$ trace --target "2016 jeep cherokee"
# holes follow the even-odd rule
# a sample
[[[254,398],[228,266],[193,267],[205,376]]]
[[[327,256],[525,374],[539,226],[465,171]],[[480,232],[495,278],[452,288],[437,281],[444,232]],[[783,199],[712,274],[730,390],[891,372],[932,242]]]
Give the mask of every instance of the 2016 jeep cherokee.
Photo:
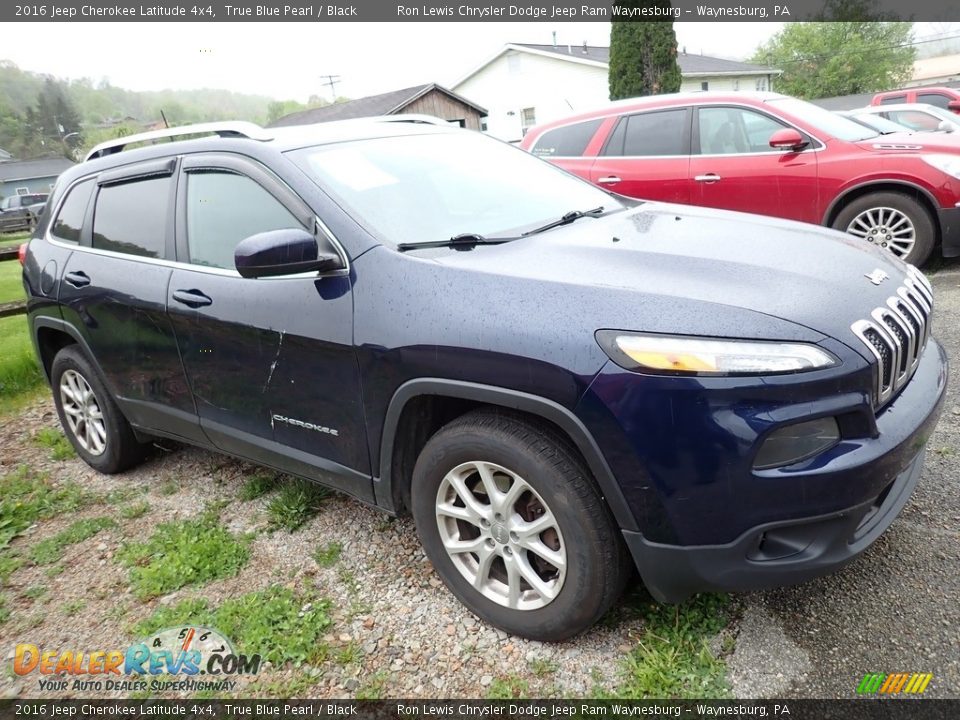
[[[273,131],[237,124],[160,132],[217,134],[128,150],[129,137],[103,145],[59,179],[48,212],[26,251],[24,273],[30,329],[66,433],[85,462],[104,472],[119,472],[143,458],[143,443],[158,435],[213,449],[324,483],[389,512],[411,511],[427,555],[451,591],[477,615],[515,634],[549,641],[567,637],[593,624],[618,596],[634,565],[656,599],[675,602],[703,589],[744,589],[796,582],[833,570],[857,555],[889,526],[918,482],[925,444],[940,413],[948,370],[944,350],[930,335],[932,290],[920,272],[860,240],[809,225],[700,208],[630,201],[602,191],[519,150],[474,133],[429,125],[354,121]]]

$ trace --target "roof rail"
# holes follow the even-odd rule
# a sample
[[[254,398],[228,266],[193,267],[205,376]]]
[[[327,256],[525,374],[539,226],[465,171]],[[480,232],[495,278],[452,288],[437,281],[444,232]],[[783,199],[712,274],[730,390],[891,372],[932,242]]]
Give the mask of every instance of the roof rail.
[[[120,152],[129,144],[188,135],[217,134],[221,137],[236,137],[264,141],[273,139],[273,135],[254,123],[239,121],[228,121],[196,124],[145,132],[121,137],[98,144],[85,156],[85,161]]]

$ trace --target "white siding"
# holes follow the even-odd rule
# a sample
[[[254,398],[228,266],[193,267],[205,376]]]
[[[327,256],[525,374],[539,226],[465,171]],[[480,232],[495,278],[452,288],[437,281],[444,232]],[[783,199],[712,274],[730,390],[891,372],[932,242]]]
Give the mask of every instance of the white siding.
[[[747,91],[770,90],[770,82],[767,75],[749,75],[747,76],[715,76],[711,77],[685,76],[681,85],[680,92],[698,91],[702,90],[702,82],[708,82],[708,91]],[[766,87],[757,87],[758,80],[766,83]]]
[[[609,99],[607,69],[510,50],[451,90],[488,109],[487,129],[490,134],[503,140],[516,141],[523,137],[521,119],[524,108],[534,108],[537,124],[562,118],[578,112],[604,105]]]

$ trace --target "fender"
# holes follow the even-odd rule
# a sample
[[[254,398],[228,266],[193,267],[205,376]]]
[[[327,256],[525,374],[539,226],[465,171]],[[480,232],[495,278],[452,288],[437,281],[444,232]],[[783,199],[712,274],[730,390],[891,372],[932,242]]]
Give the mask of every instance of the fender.
[[[630,530],[640,530],[614,476],[593,437],[578,417],[566,408],[551,400],[519,391],[469,382],[436,378],[422,378],[408,381],[397,389],[388,406],[381,438],[379,478],[374,478],[374,491],[379,506],[392,509],[392,469],[393,449],[399,420],[407,402],[416,396],[433,395],[469,400],[522,411],[554,423],[571,439],[582,455],[599,486],[602,495],[620,528]]]
[[[825,226],[830,227],[830,219],[835,209],[839,207],[851,193],[876,185],[894,185],[920,193],[927,199],[935,210],[933,221],[936,227],[939,227],[938,219],[935,211],[940,208],[940,204],[934,196],[926,189],[912,182],[896,179],[873,178],[848,188],[835,198],[828,207],[821,222]]]

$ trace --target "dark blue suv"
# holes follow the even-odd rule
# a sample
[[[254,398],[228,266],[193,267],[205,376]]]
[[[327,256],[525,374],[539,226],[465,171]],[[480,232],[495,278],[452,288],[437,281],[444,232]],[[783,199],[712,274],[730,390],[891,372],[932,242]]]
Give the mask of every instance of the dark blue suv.
[[[518,635],[545,640],[563,639],[591,625],[611,606],[636,566],[654,598],[675,603],[702,589],[747,589],[801,581],[837,568],[862,551],[890,525],[918,481],[926,443],[941,410],[947,376],[945,351],[930,335],[932,288],[917,270],[853,237],[802,224],[721,211],[629,200],[602,191],[518,149],[465,130],[380,119],[265,131],[245,123],[183,128],[108,142],[61,176],[24,260],[30,329],[65,431],[84,461],[104,473],[119,472],[140,460],[151,438],[173,438],[321,482],[390,513],[411,512],[426,553],[452,592],[483,619]],[[130,150],[129,144],[159,138],[174,140]]]

